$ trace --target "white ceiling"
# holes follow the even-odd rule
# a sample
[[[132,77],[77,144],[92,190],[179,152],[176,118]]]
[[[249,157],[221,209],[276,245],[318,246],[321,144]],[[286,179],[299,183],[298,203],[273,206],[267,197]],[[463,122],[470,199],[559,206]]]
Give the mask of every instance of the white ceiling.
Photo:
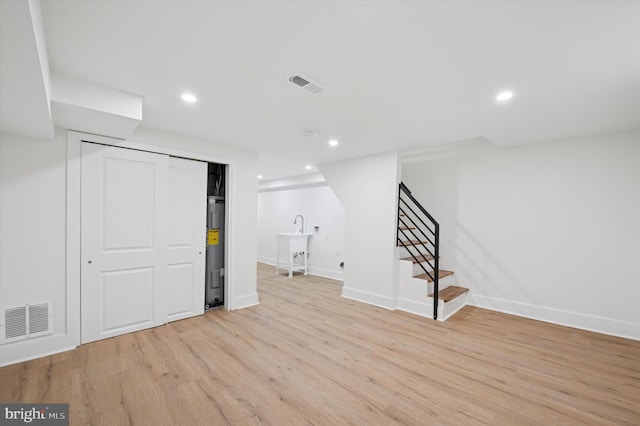
[[[640,128],[640,2],[592,1],[586,2],[281,1],[56,1],[41,2],[50,69],[143,96],[143,126],[251,148],[261,152],[260,171],[266,180],[306,173],[304,166],[393,150],[413,149],[484,137],[501,147]],[[295,73],[302,73],[327,89],[315,96],[287,81]],[[506,88],[515,92],[512,101],[498,105],[494,95]],[[186,89],[200,97],[196,105],[185,105],[179,97]],[[340,140],[340,146],[331,150],[326,143],[331,137]],[[305,137],[304,129],[315,129],[317,137]]]

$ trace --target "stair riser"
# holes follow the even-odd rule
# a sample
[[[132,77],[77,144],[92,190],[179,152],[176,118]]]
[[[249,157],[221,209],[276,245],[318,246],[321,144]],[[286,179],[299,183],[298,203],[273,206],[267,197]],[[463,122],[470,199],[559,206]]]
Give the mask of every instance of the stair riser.
[[[426,244],[426,250],[425,248],[421,246],[417,246],[414,248],[408,249],[402,246],[403,245],[397,245],[400,250],[401,257],[408,257],[412,255],[412,254],[415,256],[417,252],[423,253],[428,255],[427,250],[429,250],[433,253],[435,251],[434,247],[430,244]]]
[[[424,273],[424,271],[420,266],[419,264],[413,264],[412,269],[413,267],[413,274],[414,276],[419,275]],[[433,269],[427,262],[423,262],[422,264],[426,270],[426,271],[430,272],[434,270]]]
[[[420,283],[423,289],[425,290],[424,294],[425,298],[428,295],[433,293],[434,289],[434,282],[428,282],[424,279],[412,278],[412,282]],[[455,274],[439,279],[439,291],[447,287],[454,285],[458,285],[458,282],[456,278]]]
[[[420,260],[423,256],[433,262],[433,259],[432,259],[434,251],[435,250],[431,249],[431,253],[422,249],[419,252],[413,249],[410,251],[402,247],[398,247],[399,258],[398,256],[397,259],[404,259],[411,258],[414,262],[416,259]]]
[[[454,285],[458,285],[458,282],[456,278],[455,274],[439,279],[439,291],[447,287]],[[427,282],[424,280],[420,280],[426,283],[425,287],[427,291],[425,294],[426,295],[432,294],[434,291],[434,282]]]
[[[440,321],[444,321],[446,320],[458,311],[464,307],[467,303],[468,292],[465,293],[446,303],[439,299],[439,303],[438,312],[439,312],[438,319]]]
[[[433,298],[428,298],[423,301],[417,301],[403,298],[399,298],[398,303],[398,309],[403,311],[408,312],[429,318],[433,318]],[[464,293],[464,294],[446,303],[439,299],[438,308],[438,321],[445,321],[453,315],[467,304],[467,297],[468,293]]]

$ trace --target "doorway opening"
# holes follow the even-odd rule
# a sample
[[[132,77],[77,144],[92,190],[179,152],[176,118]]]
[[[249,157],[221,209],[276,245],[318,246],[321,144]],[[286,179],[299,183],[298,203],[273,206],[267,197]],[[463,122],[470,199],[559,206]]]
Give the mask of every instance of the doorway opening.
[[[217,163],[208,163],[207,196],[207,233],[205,287],[205,310],[222,307],[224,306],[225,298],[224,290],[225,286],[225,232],[225,185],[226,165]]]

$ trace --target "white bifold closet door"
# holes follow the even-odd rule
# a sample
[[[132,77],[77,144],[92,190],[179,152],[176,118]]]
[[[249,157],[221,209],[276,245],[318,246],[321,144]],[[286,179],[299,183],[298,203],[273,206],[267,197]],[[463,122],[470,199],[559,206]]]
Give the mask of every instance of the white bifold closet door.
[[[204,303],[204,255],[206,220],[206,194],[207,164],[196,161],[177,159],[165,155],[82,142],[81,246],[81,326],[82,342],[86,343],[160,325],[169,321],[203,313]]]
[[[204,313],[206,241],[207,179],[207,163],[170,157],[169,172],[169,207],[168,246],[167,309],[168,321],[181,319]]]

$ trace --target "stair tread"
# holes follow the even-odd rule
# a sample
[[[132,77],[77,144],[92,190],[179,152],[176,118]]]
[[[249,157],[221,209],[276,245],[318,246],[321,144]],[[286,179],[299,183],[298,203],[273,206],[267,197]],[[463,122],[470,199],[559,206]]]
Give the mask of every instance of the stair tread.
[[[414,230],[417,228],[413,227],[400,227],[399,229],[404,231],[405,230]]]
[[[448,276],[455,274],[453,273],[455,272],[451,271],[440,269],[439,271],[438,278],[441,279]],[[425,273],[415,276],[414,277],[414,278],[425,279],[429,282],[433,282],[433,280]]]
[[[469,291],[467,288],[456,286],[450,286],[443,289],[438,292],[438,299],[446,302],[450,301],[463,294]],[[427,296],[429,297],[433,297],[433,293]]]
[[[434,257],[430,255],[425,255],[423,254],[415,257],[421,262],[431,261],[434,260]],[[401,260],[407,261],[411,261],[415,264],[419,262],[414,259],[412,256],[400,259]]]

